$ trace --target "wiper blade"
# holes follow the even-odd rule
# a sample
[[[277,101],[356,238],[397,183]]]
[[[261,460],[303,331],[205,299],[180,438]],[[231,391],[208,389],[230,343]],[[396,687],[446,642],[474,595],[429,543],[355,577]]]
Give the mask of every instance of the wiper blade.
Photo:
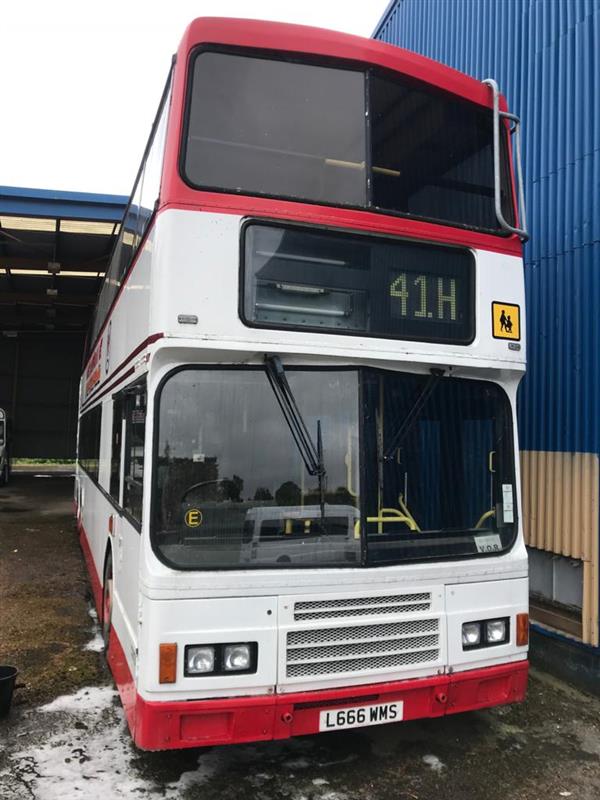
[[[311,476],[318,476],[322,495],[322,482],[326,474],[323,459],[320,419],[317,423],[317,444],[314,443],[299,409],[294,396],[288,382],[284,367],[279,357],[275,355],[265,355],[265,369],[270,383],[288,426],[308,472]]]
[[[391,442],[388,446],[383,455],[383,461],[388,461],[392,460],[395,450],[399,447],[413,427],[427,401],[436,387],[439,380],[444,374],[444,370],[434,368],[430,370],[430,376],[425,384],[417,396],[412,406],[394,435]]]

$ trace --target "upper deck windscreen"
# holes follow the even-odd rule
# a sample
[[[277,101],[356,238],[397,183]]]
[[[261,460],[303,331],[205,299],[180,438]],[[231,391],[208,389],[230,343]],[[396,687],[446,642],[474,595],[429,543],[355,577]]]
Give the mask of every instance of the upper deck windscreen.
[[[182,164],[185,179],[195,187],[364,208],[500,233],[494,208],[493,143],[493,112],[423,85],[417,86],[404,77],[380,70],[351,67],[339,68],[287,60],[202,50],[193,59]],[[514,219],[506,157],[503,164],[503,206],[506,219]]]

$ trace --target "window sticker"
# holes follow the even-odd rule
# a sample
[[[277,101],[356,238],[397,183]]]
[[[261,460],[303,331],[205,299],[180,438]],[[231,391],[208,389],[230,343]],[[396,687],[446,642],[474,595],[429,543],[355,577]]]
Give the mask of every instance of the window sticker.
[[[502,550],[502,544],[500,536],[497,534],[488,534],[474,537],[477,550],[480,553],[485,553],[498,552]]]
[[[202,512],[196,508],[188,509],[185,515],[185,523],[188,528],[194,528],[198,527],[202,524],[203,518]]]
[[[503,506],[503,519],[505,523],[514,523],[513,493],[513,489],[512,484],[502,484]]]
[[[517,305],[494,301],[492,304],[492,334],[494,338],[501,339],[520,340],[520,307]]]

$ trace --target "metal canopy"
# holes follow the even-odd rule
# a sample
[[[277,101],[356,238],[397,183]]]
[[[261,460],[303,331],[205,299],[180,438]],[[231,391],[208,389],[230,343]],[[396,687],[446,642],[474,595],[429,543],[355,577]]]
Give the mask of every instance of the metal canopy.
[[[128,199],[124,196],[43,190],[0,186],[0,330],[5,335],[14,335],[23,332],[59,332],[82,333],[86,331]]]

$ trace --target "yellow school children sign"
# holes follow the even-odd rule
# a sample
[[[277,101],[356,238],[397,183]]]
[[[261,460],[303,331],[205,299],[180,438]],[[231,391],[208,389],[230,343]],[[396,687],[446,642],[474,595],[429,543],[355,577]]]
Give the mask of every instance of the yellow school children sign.
[[[516,340],[520,340],[520,309],[518,305],[504,303],[502,302],[492,302],[492,332],[494,338]]]

